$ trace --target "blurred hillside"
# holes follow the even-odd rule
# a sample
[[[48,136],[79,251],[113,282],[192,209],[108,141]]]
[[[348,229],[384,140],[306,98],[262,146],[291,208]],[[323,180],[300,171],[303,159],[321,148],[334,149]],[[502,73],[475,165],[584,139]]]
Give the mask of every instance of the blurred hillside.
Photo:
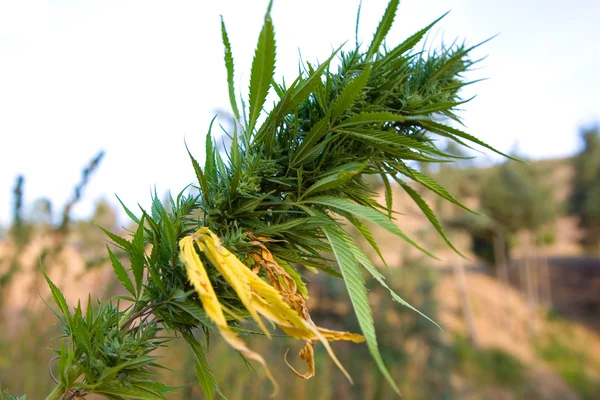
[[[543,225],[536,234],[539,243],[533,255],[527,231],[521,230],[515,233],[509,244],[511,257],[507,260],[510,285],[518,289],[527,285],[521,272],[526,258],[533,257],[537,266],[547,263],[549,276],[543,279],[558,283],[544,288],[544,282],[539,282],[539,290],[551,290],[547,295],[552,301],[552,309],[567,318],[573,318],[600,331],[600,257],[585,251],[581,243],[586,234],[578,225],[578,217],[568,212],[568,203],[572,190],[575,171],[573,157],[538,161],[531,163],[534,169],[541,172],[545,184],[551,188],[551,197],[546,201],[557,203],[555,220]],[[404,191],[396,185],[393,189],[394,195],[394,207],[401,215],[396,216],[398,225],[410,236],[418,237],[441,261],[435,264],[441,269],[450,268],[456,258],[453,250],[446,245],[424,215]],[[477,221],[477,216],[469,213],[431,193],[423,193],[423,197],[435,213],[447,221],[446,228],[451,240],[464,255],[466,268],[489,275],[494,273],[494,262],[483,258],[473,250],[473,243],[476,238],[464,229],[456,229],[455,222],[467,217]],[[499,167],[467,168],[441,170],[434,177],[463,203],[475,211],[486,214],[486,210],[482,209],[480,200],[483,185]],[[419,251],[407,245],[386,231],[370,225],[371,229],[383,240],[382,250],[385,258],[391,265],[402,265],[405,257],[420,257]],[[380,265],[384,265],[371,250],[371,257]],[[380,203],[385,201],[382,187],[380,195]]]
[[[477,169],[466,163],[429,172],[447,191],[473,210],[485,213],[487,217],[477,216],[432,194],[422,194],[424,200],[439,217],[448,237],[465,257],[460,257],[450,249],[402,187],[391,185],[398,226],[441,259],[437,262],[374,226],[369,226],[381,241],[381,249],[389,269],[370,253],[398,293],[442,326],[443,331],[408,309],[393,302],[380,288],[369,290],[381,351],[406,399],[599,399],[600,391],[600,259],[584,242],[587,230],[569,206],[577,175],[576,158],[537,161],[511,172],[502,170],[506,165]],[[33,214],[24,215],[19,209],[18,192],[28,189],[23,183],[15,185],[14,219],[0,242],[0,386],[15,395],[27,394],[29,399],[43,399],[55,384],[46,369],[53,354],[49,348],[58,346],[55,317],[42,301],[49,295],[40,273],[39,260],[65,295],[70,306],[88,299],[122,294],[106,257],[107,240],[97,225],[127,235],[126,229],[117,227],[115,210],[102,200],[90,220],[72,220],[66,207],[62,214],[52,214],[52,208],[40,201]],[[320,348],[316,347],[316,376],[307,382],[295,377],[284,363],[283,355],[289,346],[294,354],[301,349],[286,338],[247,338],[253,348],[265,355],[281,387],[281,399],[380,399],[395,398],[369,356],[366,346],[335,342],[334,349],[356,382],[351,387]],[[207,353],[223,392],[231,399],[264,399],[270,391],[267,381],[215,336]],[[311,294],[308,305],[315,322],[328,328],[359,331],[343,284],[335,278],[305,271]],[[164,353],[166,364],[173,371],[164,371],[165,383],[184,386],[170,399],[202,399],[194,377],[193,360],[176,338]],[[508,177],[539,185],[539,192],[528,192],[493,180]],[[523,203],[523,213],[492,221],[492,211],[518,211]],[[385,204],[385,186],[374,180]],[[86,171],[77,199],[87,181]],[[495,193],[489,187],[507,190]],[[493,192],[492,200],[484,197]]]

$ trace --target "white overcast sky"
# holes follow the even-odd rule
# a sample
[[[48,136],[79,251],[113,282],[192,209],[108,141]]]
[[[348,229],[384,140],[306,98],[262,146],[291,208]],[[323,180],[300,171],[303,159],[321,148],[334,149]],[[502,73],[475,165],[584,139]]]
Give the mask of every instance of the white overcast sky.
[[[147,205],[151,188],[156,185],[160,197],[168,190],[176,193],[195,179],[184,146],[184,138],[193,154],[202,161],[205,131],[216,109],[228,107],[219,14],[225,17],[235,57],[237,86],[246,92],[252,55],[268,1],[127,1],[58,1],[0,0],[0,225],[8,222],[11,206],[11,189],[18,173],[26,176],[25,199],[28,205],[43,194],[51,198],[56,210],[65,203],[88,160],[101,149],[107,154],[84,194],[85,200],[75,209],[77,215],[86,215],[101,196],[113,201],[115,192],[130,206]],[[506,152],[518,147],[521,153],[534,158],[572,155],[578,148],[578,127],[600,119],[600,1],[562,0],[403,0],[387,44],[394,45],[448,10],[452,11],[434,30],[431,41],[465,39],[470,45],[499,33],[475,54],[487,57],[469,78],[490,78],[470,88],[466,95],[479,95],[462,112],[468,131]],[[358,0],[274,0],[273,13],[278,49],[277,74],[292,79],[297,71],[299,49],[305,60],[325,60],[332,48],[353,37]],[[359,37],[365,42],[369,41],[385,8],[387,0],[364,0]]]

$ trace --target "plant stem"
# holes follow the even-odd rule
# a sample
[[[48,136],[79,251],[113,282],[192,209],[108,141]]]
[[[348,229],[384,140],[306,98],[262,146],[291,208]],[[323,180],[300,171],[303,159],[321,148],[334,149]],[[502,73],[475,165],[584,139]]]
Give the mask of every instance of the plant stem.
[[[62,398],[66,391],[66,389],[62,384],[58,384],[52,392],[47,396],[45,400],[59,400]]]

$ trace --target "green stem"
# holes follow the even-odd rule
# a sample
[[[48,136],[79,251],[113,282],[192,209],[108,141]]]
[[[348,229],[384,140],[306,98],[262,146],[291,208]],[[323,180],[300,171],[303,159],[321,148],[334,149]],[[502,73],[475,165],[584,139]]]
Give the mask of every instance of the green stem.
[[[66,389],[62,384],[58,384],[52,392],[47,396],[45,400],[59,400],[62,398],[66,391]]]

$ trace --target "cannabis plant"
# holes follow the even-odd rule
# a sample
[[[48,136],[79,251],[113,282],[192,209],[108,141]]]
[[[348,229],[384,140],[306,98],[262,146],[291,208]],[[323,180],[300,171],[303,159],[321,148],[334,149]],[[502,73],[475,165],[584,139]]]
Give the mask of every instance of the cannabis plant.
[[[474,137],[448,124],[460,121],[455,108],[464,102],[458,93],[468,83],[462,75],[476,62],[468,56],[474,47],[455,45],[427,52],[415,47],[439,19],[391,49],[383,44],[394,19],[399,1],[391,0],[370,43],[347,50],[340,46],[321,64],[304,63],[298,77],[289,84],[274,82],[276,44],[269,4],[252,63],[248,98],[237,99],[232,49],[223,20],[221,24],[230,104],[235,123],[228,135],[232,143],[224,155],[218,150],[209,127],[203,167],[189,154],[197,179],[198,195],[183,191],[164,205],[154,196],[151,209],[134,212],[122,205],[137,226],[130,240],[106,231],[113,243],[129,255],[129,269],[108,249],[115,274],[130,295],[71,311],[57,287],[49,280],[64,335],[56,360],[58,385],[48,399],[69,398],[95,393],[111,399],[162,399],[174,388],[158,383],[155,371],[160,365],[153,351],[174,337],[183,337],[195,357],[198,382],[208,399],[221,392],[205,356],[210,332],[217,332],[244,360],[259,363],[276,390],[277,384],[262,356],[249,347],[244,336],[256,332],[270,338],[274,327],[305,344],[298,357],[307,363],[305,373],[291,367],[291,372],[306,380],[315,374],[314,345],[321,344],[336,365],[351,380],[329,344],[336,339],[366,344],[381,372],[395,391],[399,391],[379,352],[364,279],[366,273],[383,285],[398,303],[411,307],[387,286],[385,278],[348,233],[350,226],[358,230],[381,258],[381,251],[366,223],[376,224],[430,255],[396,225],[392,208],[392,181],[404,189],[449,244],[437,219],[410,182],[417,182],[448,201],[463,206],[431,178],[413,168],[414,163],[447,162],[457,157],[442,151],[434,142],[434,135],[467,147],[467,141],[494,150]],[[308,291],[300,271],[322,272],[344,281],[362,333],[336,331],[315,325],[306,306]],[[374,174],[385,186],[385,204],[378,204],[376,191],[365,178]],[[265,111],[266,98],[272,90],[278,99]],[[119,305],[128,300],[128,309]]]

